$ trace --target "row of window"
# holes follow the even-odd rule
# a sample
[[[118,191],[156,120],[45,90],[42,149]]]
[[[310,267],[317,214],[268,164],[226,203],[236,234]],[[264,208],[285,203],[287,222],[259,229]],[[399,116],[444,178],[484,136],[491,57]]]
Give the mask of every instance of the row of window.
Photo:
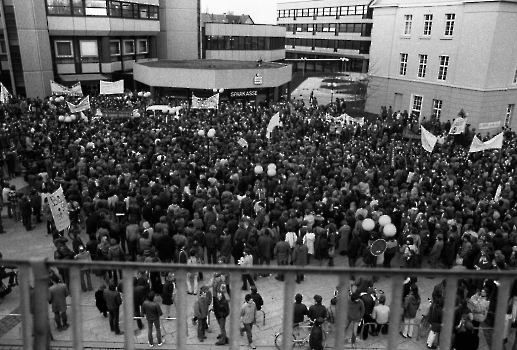
[[[157,6],[120,1],[108,0],[46,0],[48,15],[81,16],[107,16],[121,18],[144,19],[149,19],[158,20],[159,7]]]
[[[291,46],[292,49],[298,46],[306,47],[310,47],[314,50],[316,48],[333,49],[336,53],[339,49],[344,50],[354,50],[359,51],[360,54],[369,54],[370,49],[371,41],[347,40],[321,39],[292,38],[288,38],[286,41],[286,46]]]
[[[437,79],[443,81],[447,80],[447,75],[449,64],[449,56],[441,55],[438,60],[439,64],[438,69],[438,75]],[[428,55],[424,54],[420,54],[418,57],[418,67],[417,76],[420,78],[426,78],[428,61]],[[400,58],[399,75],[403,76],[407,76],[408,59],[409,55],[406,53],[401,53]]]
[[[56,63],[73,63],[73,57],[81,57],[83,63],[91,63],[99,61],[99,47],[97,39],[78,40],[78,45],[77,43],[77,38],[74,46],[74,39],[55,39],[54,43]],[[121,40],[110,40],[110,49],[111,61],[116,61],[120,60],[120,56],[148,54],[148,39],[127,39],[125,38]],[[79,52],[74,51],[79,50]]]
[[[286,27],[286,32],[290,33],[303,32],[328,32],[337,33],[335,32],[344,33],[361,33],[362,36],[371,36],[371,32],[373,25],[372,23],[329,23],[307,24],[297,23],[293,24],[289,23],[290,24],[280,24],[280,26]]]
[[[371,18],[372,10],[366,5],[354,5],[350,6],[325,7],[313,8],[294,9],[278,10],[277,13],[277,18],[290,18],[305,17],[328,16],[348,16],[353,15],[370,16],[367,18]]]
[[[445,14],[445,24],[443,34],[446,37],[451,37],[453,36],[455,21],[455,14]],[[433,14],[425,14],[423,20],[422,36],[431,36],[433,27]],[[413,21],[413,15],[409,14],[404,15],[404,22],[403,35],[407,36],[411,35],[412,31]]]
[[[423,96],[417,95],[412,95],[411,108],[411,113],[415,115],[420,116],[420,115],[422,111],[423,100]],[[440,118],[441,116],[443,105],[443,100],[433,99],[432,110],[432,114],[436,116],[436,118]]]
[[[244,36],[204,36],[204,46],[206,50],[277,50],[285,48],[285,37],[266,37]]]

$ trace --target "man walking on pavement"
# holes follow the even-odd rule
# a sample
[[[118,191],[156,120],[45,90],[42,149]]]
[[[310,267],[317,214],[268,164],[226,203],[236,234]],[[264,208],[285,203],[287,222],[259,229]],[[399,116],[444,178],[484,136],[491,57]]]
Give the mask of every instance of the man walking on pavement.
[[[163,314],[159,303],[154,301],[155,293],[152,291],[150,291],[147,299],[142,305],[142,315],[146,317],[148,324],[148,336],[149,346],[154,347],[152,334],[153,328],[153,323],[156,329],[156,334],[158,346],[162,346],[163,344],[161,333],[160,324],[160,318]]]
[[[67,286],[61,281],[57,275],[53,275],[51,279],[53,285],[49,289],[48,301],[52,306],[52,310],[55,316],[55,321],[57,325],[57,330],[60,332],[69,328],[69,325],[67,321],[67,314],[66,312],[67,308],[66,297],[69,296],[69,292]]]
[[[117,335],[121,335],[125,332],[120,331],[119,324],[119,309],[122,302],[121,295],[116,289],[116,285],[112,282],[109,286],[107,290],[104,290],[103,295],[107,305],[109,316],[110,329]]]
[[[256,320],[256,307],[252,297],[249,293],[245,297],[245,302],[241,309],[240,316],[244,326],[240,328],[240,333],[242,337],[246,331],[249,347],[252,349],[256,349],[256,347],[253,343],[252,338],[252,327]]]
[[[280,266],[285,266],[289,263],[288,262],[290,251],[290,247],[289,243],[285,240],[285,235],[280,237],[280,239],[276,244],[274,248],[274,254],[277,258],[277,265]],[[284,275],[283,273],[280,273],[274,278],[279,281],[284,281]]]

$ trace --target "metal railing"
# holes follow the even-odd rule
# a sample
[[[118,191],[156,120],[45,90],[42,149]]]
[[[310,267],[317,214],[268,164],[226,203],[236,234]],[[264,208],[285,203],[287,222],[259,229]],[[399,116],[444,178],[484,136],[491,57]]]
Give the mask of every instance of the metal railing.
[[[123,271],[124,276],[133,276],[136,271],[175,271],[177,292],[175,297],[176,319],[187,320],[187,272],[216,272],[240,275],[245,272],[255,273],[285,273],[283,300],[283,315],[293,315],[294,306],[291,298],[295,293],[295,276],[300,270],[293,266],[254,266],[245,268],[235,265],[230,266],[222,265],[193,265],[158,263],[149,264],[130,262],[91,262],[36,260],[3,260],[4,265],[15,265],[19,267],[21,303],[23,349],[45,350],[49,348],[48,305],[47,298],[49,286],[49,268],[54,267],[69,270],[72,305],[71,319],[72,337],[72,348],[83,349],[83,330],[81,324],[82,311],[81,268],[87,266],[92,269],[115,269]],[[510,290],[516,275],[514,271],[467,270],[463,271],[418,269],[390,269],[378,268],[369,270],[339,267],[327,268],[322,267],[304,266],[303,271],[305,275],[318,274],[338,277],[338,291],[348,291],[350,286],[350,277],[355,273],[364,276],[386,275],[392,278],[391,298],[387,349],[397,349],[400,338],[398,325],[401,324],[403,281],[408,276],[417,276],[440,277],[446,279],[445,296],[443,311],[443,324],[439,342],[440,349],[449,349],[452,338],[457,282],[461,278],[498,279],[497,301],[491,350],[502,350],[505,318]],[[230,349],[234,350],[239,349],[239,323],[241,304],[240,298],[230,297],[229,329]],[[126,327],[134,322],[133,278],[123,278],[124,301],[123,306],[124,316],[122,321]],[[176,344],[178,349],[190,348],[187,344],[187,322],[176,322]],[[345,329],[348,302],[338,302],[335,320],[335,329]],[[124,348],[132,350],[136,347],[133,332],[125,332]],[[293,328],[293,317],[284,317],[282,327],[283,334],[290,334]],[[341,348],[345,339],[345,332],[335,332],[334,347]],[[240,290],[241,278],[230,278],[230,290],[236,291]],[[31,273],[34,277],[33,309],[31,314],[30,288],[29,284]],[[291,338],[283,337],[283,348],[289,348]]]

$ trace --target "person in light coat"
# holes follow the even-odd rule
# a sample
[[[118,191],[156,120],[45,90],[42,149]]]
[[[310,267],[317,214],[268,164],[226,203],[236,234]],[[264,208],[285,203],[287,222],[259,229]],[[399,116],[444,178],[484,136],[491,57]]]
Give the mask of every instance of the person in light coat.
[[[305,236],[303,238],[303,243],[307,246],[308,250],[307,263],[310,264],[311,257],[314,255],[315,251],[314,245],[315,243],[315,233],[311,231],[313,229],[309,229]]]

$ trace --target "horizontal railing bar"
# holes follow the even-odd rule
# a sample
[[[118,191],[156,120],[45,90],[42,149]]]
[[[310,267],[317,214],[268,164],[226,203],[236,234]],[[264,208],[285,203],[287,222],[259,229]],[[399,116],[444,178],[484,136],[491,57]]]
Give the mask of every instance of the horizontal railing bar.
[[[492,270],[453,270],[413,269],[399,268],[395,269],[385,268],[373,268],[365,269],[361,268],[339,267],[335,266],[331,268],[314,266],[302,266],[304,267],[290,266],[255,265],[244,268],[236,265],[215,265],[211,264],[197,265],[192,265],[172,263],[154,263],[132,262],[114,262],[98,261],[86,262],[71,260],[63,260],[59,261],[51,260],[45,260],[44,262],[48,267],[68,268],[73,266],[88,267],[91,269],[128,269],[152,271],[175,270],[181,270],[189,272],[194,272],[199,270],[213,272],[231,272],[242,273],[243,271],[256,272],[261,272],[265,271],[282,273],[299,271],[302,267],[305,274],[339,275],[340,273],[365,275],[370,276],[379,275],[406,276],[416,275],[441,277],[473,277],[480,278],[489,277],[493,279],[495,277],[508,277],[515,278],[515,271],[511,270],[496,271]],[[28,260],[2,259],[3,265],[26,265]]]

